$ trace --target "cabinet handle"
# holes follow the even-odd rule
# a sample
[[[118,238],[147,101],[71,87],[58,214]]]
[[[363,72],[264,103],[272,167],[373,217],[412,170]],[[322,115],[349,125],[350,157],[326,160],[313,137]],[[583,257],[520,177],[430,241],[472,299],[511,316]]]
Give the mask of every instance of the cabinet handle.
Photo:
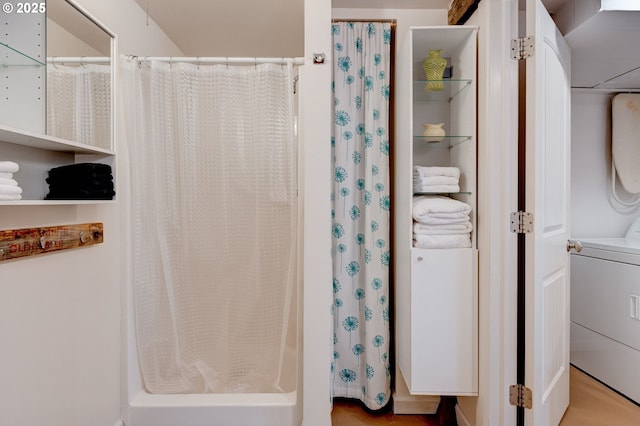
[[[417,259],[418,261],[422,261],[423,259],[423,257],[422,256],[418,256]]]

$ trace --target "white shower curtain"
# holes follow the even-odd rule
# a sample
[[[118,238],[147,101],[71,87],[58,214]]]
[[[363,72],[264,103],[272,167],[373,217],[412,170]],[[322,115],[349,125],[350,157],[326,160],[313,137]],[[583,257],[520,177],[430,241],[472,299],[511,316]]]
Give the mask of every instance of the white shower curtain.
[[[111,150],[111,65],[86,64],[74,66],[52,64],[47,67],[47,134],[89,145]]]
[[[333,386],[334,396],[360,399],[370,409],[379,409],[386,405],[390,396],[390,330],[389,273],[390,251],[389,228],[390,215],[389,140],[390,52],[391,32],[390,23],[343,22],[332,25],[334,56],[333,80],[334,98],[334,122],[332,138],[333,178],[333,239],[334,341]]]
[[[282,365],[296,258],[296,154],[293,129],[292,67],[269,64],[244,66],[141,63],[125,61],[123,75],[127,96],[126,110],[131,166],[131,194],[133,217],[133,267],[136,334],[140,364],[146,389],[153,393],[203,393],[280,392],[280,374]]]

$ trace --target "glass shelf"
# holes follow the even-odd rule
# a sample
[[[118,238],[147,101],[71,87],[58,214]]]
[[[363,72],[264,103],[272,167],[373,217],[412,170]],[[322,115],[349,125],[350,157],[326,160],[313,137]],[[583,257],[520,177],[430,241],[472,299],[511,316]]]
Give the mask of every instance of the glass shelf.
[[[465,90],[471,86],[472,80],[470,79],[445,79],[441,80],[414,80],[413,87],[414,101],[421,102],[449,102]],[[434,90],[426,91],[425,87],[429,84],[442,87],[442,90]]]
[[[415,192],[414,190],[413,194],[414,196],[427,195],[445,195],[443,194],[452,195],[468,195],[468,196],[472,194],[472,192],[463,191],[457,192]]]
[[[414,140],[422,144],[426,144],[433,147],[445,147],[450,149],[465,142],[472,140],[472,136],[463,136],[455,135],[438,137],[439,141],[433,141],[434,136],[429,136],[415,135]]]
[[[4,43],[0,42],[0,67],[25,66],[33,66],[37,67],[41,66],[45,66],[45,63],[33,58],[18,50]]]

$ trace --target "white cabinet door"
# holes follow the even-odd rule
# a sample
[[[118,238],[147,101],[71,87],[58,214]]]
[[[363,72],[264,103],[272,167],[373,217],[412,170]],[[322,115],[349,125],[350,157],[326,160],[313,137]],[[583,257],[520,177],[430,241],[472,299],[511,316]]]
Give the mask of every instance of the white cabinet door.
[[[534,231],[526,236],[525,284],[526,288],[526,326],[525,385],[533,391],[533,408],[526,411],[525,420],[526,425],[546,426],[558,424],[569,403],[569,256],[565,249],[569,233],[570,88],[570,55],[568,46],[554,24],[540,0],[527,0],[527,36],[534,36],[534,54],[526,62],[526,210],[534,213]]]
[[[443,395],[477,395],[477,285],[477,250],[470,248],[459,249],[412,249],[411,254],[411,349],[411,362],[401,367],[412,394]]]

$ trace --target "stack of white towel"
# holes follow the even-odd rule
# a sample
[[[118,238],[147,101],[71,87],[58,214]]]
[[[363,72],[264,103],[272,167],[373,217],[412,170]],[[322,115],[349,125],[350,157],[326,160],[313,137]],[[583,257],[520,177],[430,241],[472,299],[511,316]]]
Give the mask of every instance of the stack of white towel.
[[[430,167],[420,166],[414,166],[413,178],[414,184],[414,192],[427,193],[456,193],[460,191],[459,183],[460,171],[457,167],[440,167],[434,166]]]
[[[414,222],[413,227],[414,247],[421,248],[466,248],[471,247],[470,234],[472,230],[472,225],[470,219],[471,207],[466,203],[443,196],[425,195],[413,197],[413,216]]]
[[[13,174],[19,170],[19,166],[17,163],[10,161],[0,161],[0,201],[20,200],[22,196],[22,188],[18,185],[17,181],[13,178]]]

